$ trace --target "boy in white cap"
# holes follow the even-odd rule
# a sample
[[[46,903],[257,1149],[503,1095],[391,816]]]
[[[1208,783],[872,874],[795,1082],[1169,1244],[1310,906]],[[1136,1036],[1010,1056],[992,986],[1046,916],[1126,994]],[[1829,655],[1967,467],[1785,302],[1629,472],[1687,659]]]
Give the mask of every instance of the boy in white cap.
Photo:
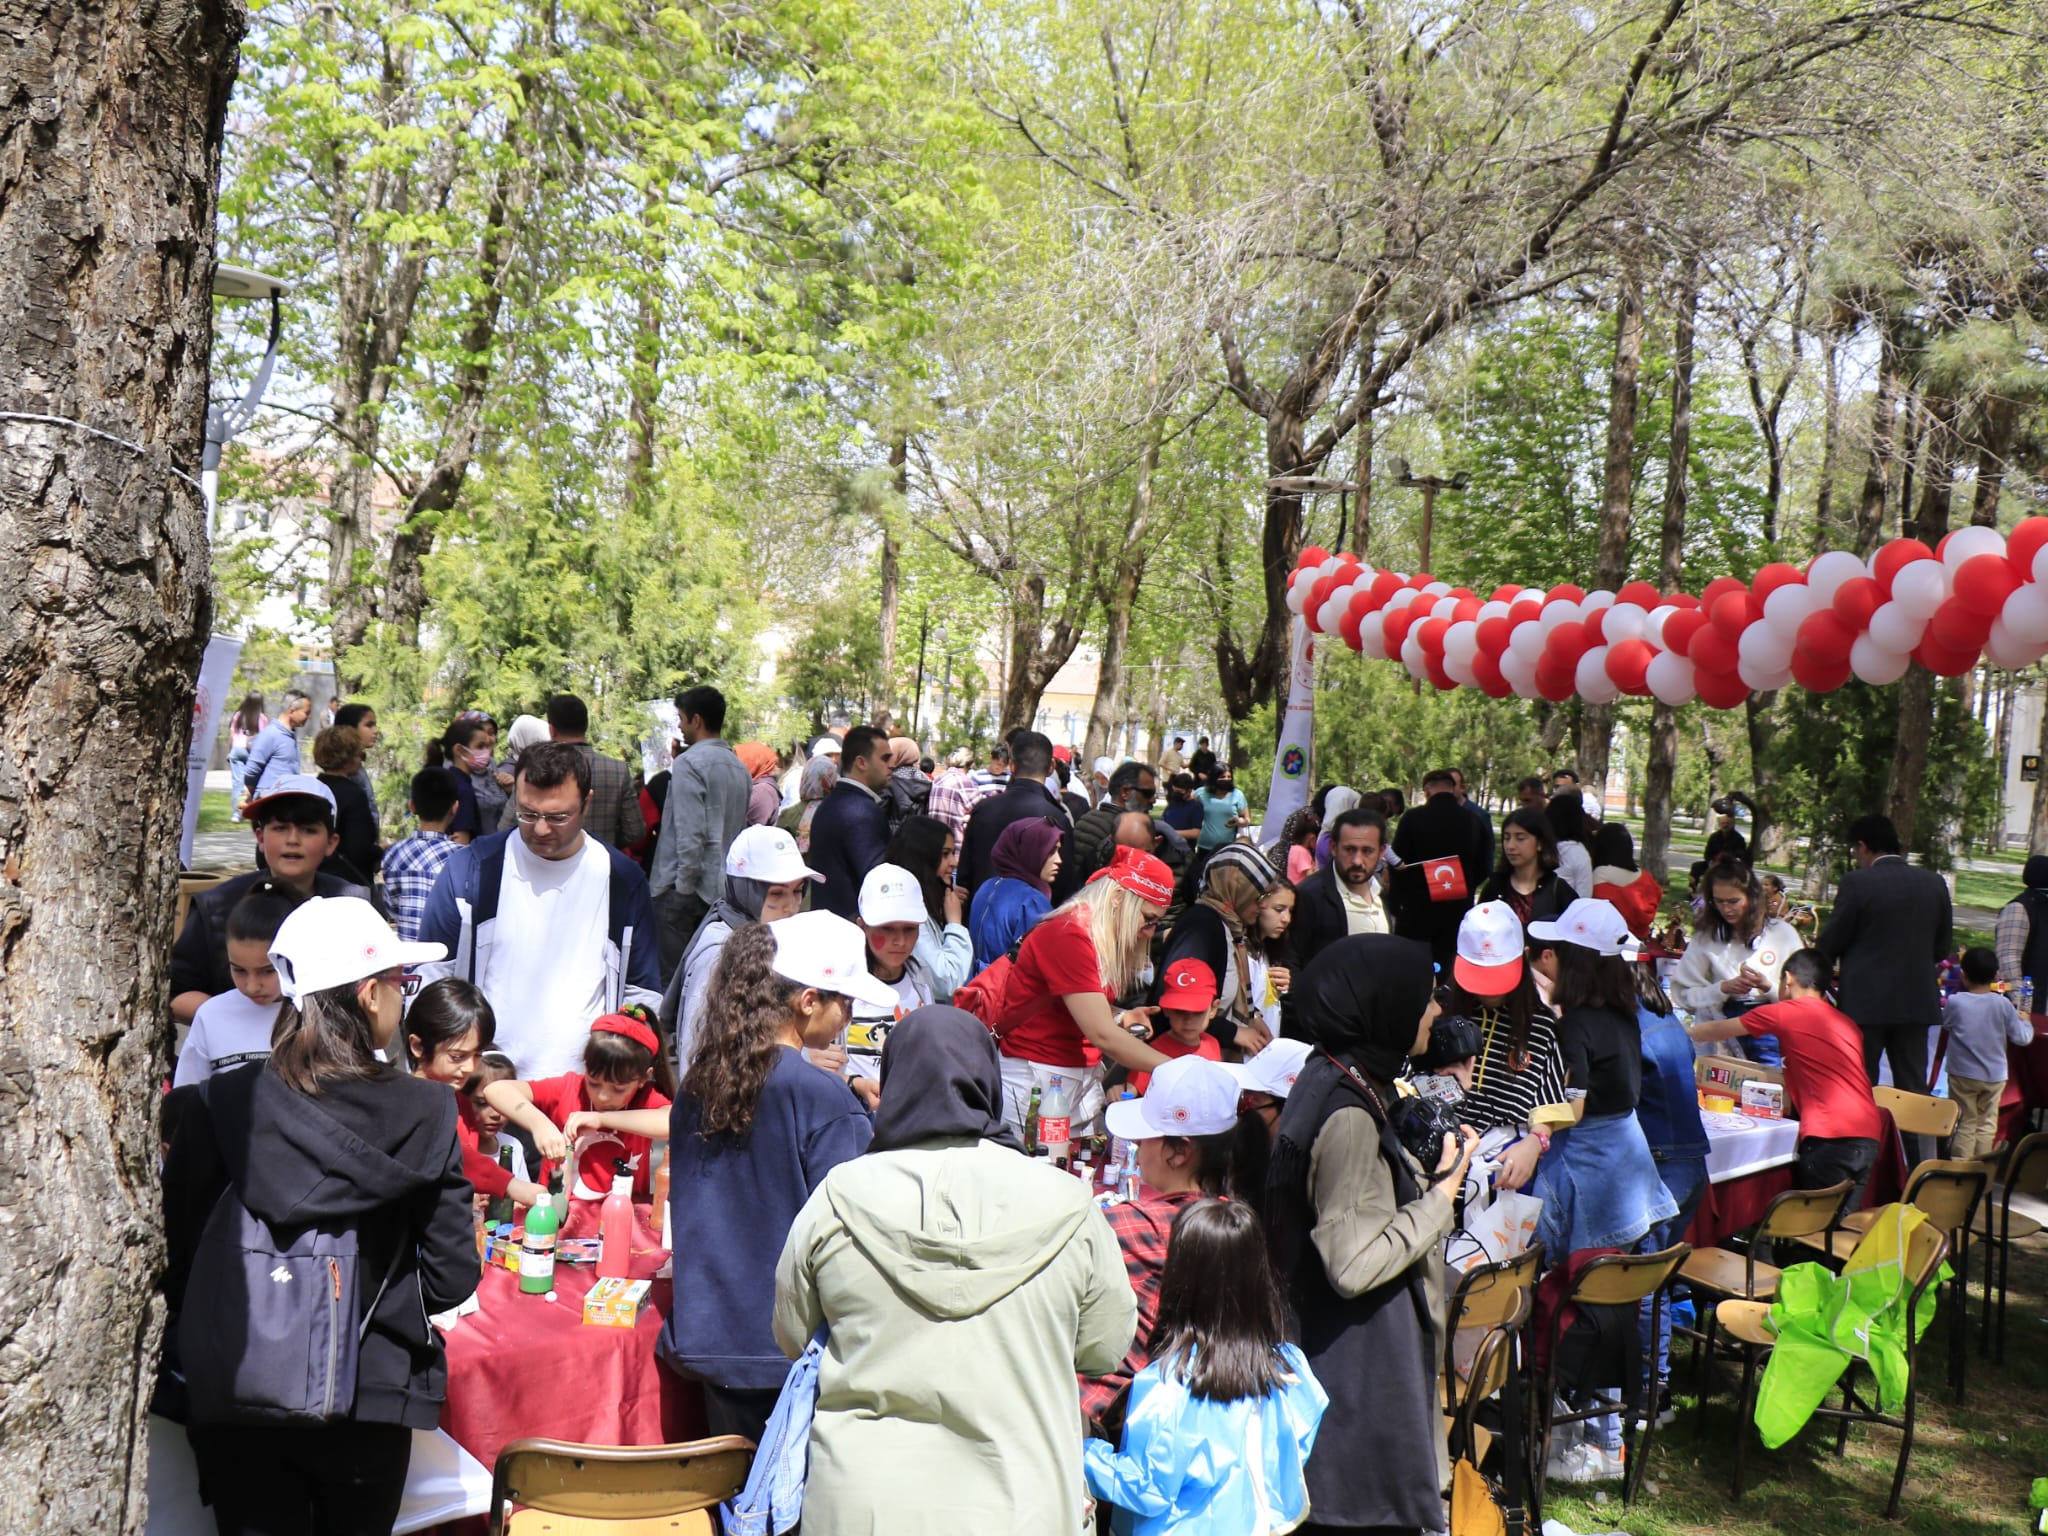
[[[886,863],[875,866],[864,878],[859,895],[860,924],[866,939],[866,963],[869,974],[893,992],[888,1004],[855,999],[845,1042],[848,1076],[879,1080],[881,1054],[890,1026],[916,1008],[929,1005],[934,998],[930,969],[915,955],[916,942],[929,915],[918,880],[906,868]]]

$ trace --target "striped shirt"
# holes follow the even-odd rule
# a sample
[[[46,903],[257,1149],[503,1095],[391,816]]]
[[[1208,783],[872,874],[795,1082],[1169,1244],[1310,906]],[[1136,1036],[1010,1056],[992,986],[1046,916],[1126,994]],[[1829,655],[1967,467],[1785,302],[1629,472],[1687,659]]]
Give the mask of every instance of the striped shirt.
[[[1510,1056],[1511,1023],[1500,1009],[1483,1008],[1475,1020],[1482,1033],[1482,1049],[1475,1063],[1473,1081],[1460,1109],[1461,1118],[1476,1129],[1529,1126],[1533,1114],[1540,1106],[1565,1104],[1566,1080],[1563,1056],[1552,1015],[1539,1009],[1531,1018],[1526,1059],[1518,1071]]]

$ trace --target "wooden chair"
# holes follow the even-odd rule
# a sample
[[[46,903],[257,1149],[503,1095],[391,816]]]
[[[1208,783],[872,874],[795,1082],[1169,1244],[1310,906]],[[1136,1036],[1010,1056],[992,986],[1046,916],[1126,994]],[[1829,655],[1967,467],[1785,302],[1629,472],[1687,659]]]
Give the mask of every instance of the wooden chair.
[[[487,1536],[677,1536],[678,1532],[716,1534],[717,1526],[709,1512],[744,1489],[755,1446],[742,1437],[726,1436],[685,1443],[642,1447],[599,1446],[543,1439],[522,1439],[504,1446],[495,1465]],[[521,1506],[507,1518],[509,1506]]]
[[[1516,1301],[1511,1323],[1488,1327],[1474,1354],[1468,1375],[1452,1381],[1462,1383],[1462,1393],[1453,1400],[1445,1417],[1448,1446],[1453,1461],[1468,1457],[1476,1470],[1484,1465],[1493,1437],[1475,1418],[1480,1405],[1499,1394],[1502,1399],[1502,1522],[1508,1536],[1519,1536],[1526,1530],[1526,1516],[1522,1505],[1516,1357],[1516,1336],[1534,1304],[1530,1291],[1514,1293]]]
[[[1888,1520],[1896,1519],[1914,1436],[1917,1399],[1917,1345],[1909,1326],[1905,1348],[1907,1371],[1905,1396],[1900,1417],[1884,1415],[1874,1400],[1866,1405],[1854,1388],[1859,1362],[1852,1361],[1839,1383],[1843,1396],[1841,1408],[1819,1407],[1814,1416],[1838,1420],[1836,1455],[1845,1453],[1849,1424],[1856,1422],[1881,1424],[1902,1431],[1902,1440],[1886,1514]],[[1933,1281],[1949,1248],[1946,1240],[1931,1218],[1908,1237],[1905,1258],[1909,1316],[1918,1306],[1926,1287]],[[1716,1307],[1720,1329],[1765,1357],[1777,1341],[1768,1326],[1769,1303],[1728,1299]],[[1736,1441],[1731,1489],[1734,1498],[1741,1499],[1744,1489],[1744,1462],[1754,1404],[1752,1384],[1746,1379],[1736,1425]]]
[[[1890,1111],[1900,1135],[1919,1135],[1940,1139],[1951,1136],[1959,1117],[1959,1106],[1955,1101],[1880,1084],[1872,1089],[1873,1095],[1879,1107]]]
[[[1447,1305],[1444,1373],[1446,1430],[1455,1430],[1458,1415],[1473,1413],[1482,1402],[1498,1394],[1502,1397],[1503,1485],[1508,1505],[1507,1524],[1511,1536],[1523,1530],[1523,1456],[1520,1351],[1520,1335],[1533,1308],[1533,1288],[1542,1263],[1542,1245],[1533,1243],[1530,1249],[1514,1259],[1478,1266],[1460,1276]],[[1456,1359],[1460,1330],[1485,1330],[1468,1370],[1460,1371]],[[1474,1461],[1482,1460],[1491,1437],[1476,1422],[1471,1427]],[[1498,1337],[1501,1379],[1496,1381],[1485,1353]]]
[[[2035,1236],[2043,1230],[2043,1223],[2013,1209],[2014,1195],[2037,1197],[2048,1193],[2048,1131],[2027,1134],[2012,1147],[2005,1161],[2002,1182],[1981,1202],[1975,1235],[1986,1241],[1983,1346],[2002,1365],[2010,1258],[2013,1244]]]
[[[1785,1191],[1772,1201],[1742,1252],[1721,1248],[1695,1250],[1680,1268],[1678,1278],[1701,1298],[1699,1326],[1672,1330],[1694,1340],[1695,1438],[1704,1435],[1705,1407],[1708,1391],[1707,1368],[1717,1350],[1716,1312],[1711,1304],[1728,1298],[1766,1302],[1774,1298],[1781,1268],[1757,1257],[1771,1242],[1829,1235],[1839,1226],[1856,1185],[1852,1180],[1822,1189]],[[1743,1345],[1736,1347],[1744,1366],[1744,1392],[1755,1366],[1755,1353]]]
[[[1692,1249],[1681,1242],[1656,1254],[1605,1255],[1586,1263],[1566,1299],[1573,1307],[1614,1306],[1636,1308],[1647,1298],[1652,1300],[1650,1338],[1658,1335],[1667,1288]],[[1609,1404],[1565,1413],[1556,1412],[1558,1355],[1565,1307],[1560,1307],[1548,1320],[1544,1370],[1536,1391],[1536,1422],[1531,1433],[1533,1518],[1539,1525],[1552,1437],[1556,1424],[1589,1420],[1617,1410]],[[1624,1507],[1628,1507],[1641,1484],[1654,1438],[1659,1383],[1653,1355],[1630,1381],[1621,1382],[1625,1467],[1623,1482]],[[1648,1401],[1645,1405],[1645,1379],[1649,1379]]]

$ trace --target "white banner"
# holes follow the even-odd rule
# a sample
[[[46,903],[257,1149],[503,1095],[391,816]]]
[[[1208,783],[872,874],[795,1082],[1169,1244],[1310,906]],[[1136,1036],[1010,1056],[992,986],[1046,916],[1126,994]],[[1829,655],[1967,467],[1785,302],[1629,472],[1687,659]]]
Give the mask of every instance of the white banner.
[[[1287,818],[1309,803],[1313,770],[1314,681],[1314,638],[1301,616],[1292,619],[1288,696],[1277,734],[1276,751],[1261,837],[1269,845],[1278,840]]]
[[[243,642],[232,638],[212,635],[207,644],[195,688],[191,744],[188,751],[188,779],[180,846],[180,866],[190,868],[208,764]]]

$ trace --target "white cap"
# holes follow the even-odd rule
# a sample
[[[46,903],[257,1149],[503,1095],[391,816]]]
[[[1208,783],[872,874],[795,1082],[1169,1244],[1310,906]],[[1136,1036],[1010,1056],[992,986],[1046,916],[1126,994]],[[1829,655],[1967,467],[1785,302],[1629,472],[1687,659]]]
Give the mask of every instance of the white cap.
[[[285,797],[310,797],[324,801],[331,811],[338,813],[337,802],[331,788],[315,775],[301,773],[288,776],[278,782],[263,795],[248,802],[244,809],[245,815],[274,800]]]
[[[1583,789],[1581,793],[1582,810],[1584,815],[1597,821],[1604,820],[1604,799],[1592,789]]]
[[[782,884],[802,878],[818,881],[825,877],[805,864],[793,836],[781,827],[756,825],[743,828],[726,854],[725,873],[730,876],[772,884]]]
[[[1572,902],[1554,922],[1537,922],[1530,924],[1527,931],[1530,938],[1543,941],[1571,943],[1603,955],[1633,960],[1638,957],[1639,947],[1623,916],[1606,900],[1582,898]]]
[[[1506,901],[1498,900],[1478,903],[1463,917],[1457,935],[1453,974],[1458,984],[1467,992],[1477,996],[1495,996],[1511,990],[1519,983],[1522,972],[1525,941],[1523,925]]]
[[[1311,1043],[1301,1040],[1281,1038],[1273,1040],[1255,1055],[1233,1069],[1242,1090],[1264,1093],[1277,1098],[1288,1098],[1300,1073],[1305,1067],[1312,1052]]]
[[[828,733],[820,738],[812,745],[811,755],[822,755],[834,757],[841,756],[843,749],[841,741]]]
[[[772,969],[786,979],[820,991],[843,994],[880,1007],[893,1008],[898,1000],[895,988],[873,977],[866,968],[866,937],[858,926],[828,911],[812,910],[778,920],[767,925],[777,944]]]
[[[874,866],[863,879],[858,900],[858,910],[863,923],[872,926],[900,923],[924,923],[929,915],[920,887],[909,871],[897,865],[885,863]]]
[[[1219,1134],[1235,1128],[1240,1087],[1238,1075],[1220,1063],[1197,1056],[1173,1058],[1153,1072],[1145,1096],[1135,1100],[1121,1100],[1107,1107],[1106,1120],[1110,1134],[1134,1141],[1167,1137],[1189,1137]]]
[[[313,897],[300,904],[285,918],[268,950],[285,996],[298,1003],[307,995],[350,984],[403,966],[445,959],[448,951],[441,943],[403,942],[368,901],[355,897]]]
[[[1116,765],[1113,759],[1105,755],[1096,757],[1093,766],[1093,772],[1102,774],[1106,776],[1112,772]]]

